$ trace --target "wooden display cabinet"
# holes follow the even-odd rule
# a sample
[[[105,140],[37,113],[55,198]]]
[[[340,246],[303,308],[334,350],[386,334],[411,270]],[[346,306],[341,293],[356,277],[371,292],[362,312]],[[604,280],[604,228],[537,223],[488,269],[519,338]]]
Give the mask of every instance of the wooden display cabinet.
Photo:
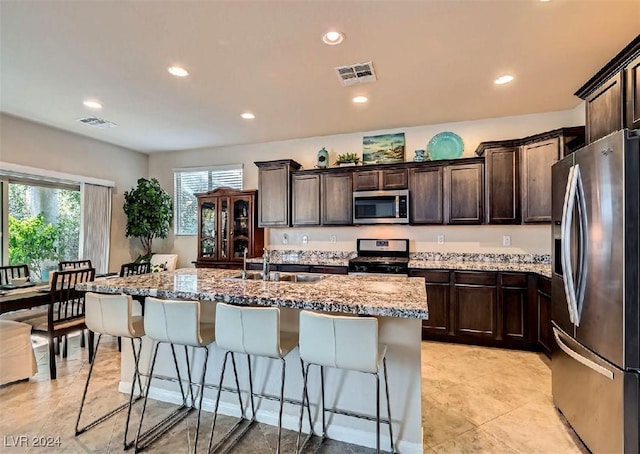
[[[262,256],[264,242],[264,230],[256,226],[256,190],[235,190],[230,188],[222,187],[209,192],[196,194],[198,205],[198,249],[196,267],[201,268],[211,267],[224,268],[237,268],[242,266],[244,249],[248,250],[247,258]]]

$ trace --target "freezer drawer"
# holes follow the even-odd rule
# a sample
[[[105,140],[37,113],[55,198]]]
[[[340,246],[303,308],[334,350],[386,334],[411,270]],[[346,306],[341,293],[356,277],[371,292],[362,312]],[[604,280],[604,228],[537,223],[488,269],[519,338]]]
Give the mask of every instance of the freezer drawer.
[[[554,404],[561,411],[577,434],[593,453],[640,453],[640,443],[638,434],[640,398],[640,376],[636,373],[625,372],[608,363],[581,345],[554,326],[554,334],[557,343],[552,354],[552,388]]]

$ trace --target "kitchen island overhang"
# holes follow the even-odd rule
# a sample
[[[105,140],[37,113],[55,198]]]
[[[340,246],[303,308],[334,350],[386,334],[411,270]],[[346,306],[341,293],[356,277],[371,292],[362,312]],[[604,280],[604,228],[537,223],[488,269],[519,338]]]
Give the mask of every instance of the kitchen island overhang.
[[[426,292],[423,278],[388,276],[360,276],[328,275],[314,282],[238,280],[239,270],[197,269],[182,269],[175,272],[154,273],[123,278],[103,279],[79,285],[77,289],[106,293],[126,293],[138,298],[149,296],[170,299],[196,299],[202,301],[202,318],[214,320],[216,302],[281,307],[281,329],[297,333],[299,309],[345,314],[376,316],[379,322],[380,342],[387,345],[391,410],[398,452],[422,452],[421,407],[421,320],[428,318]],[[326,407],[344,409],[375,416],[375,379],[371,375],[325,368]],[[331,438],[370,447],[375,446],[375,423],[333,414],[329,417],[327,436]],[[252,359],[254,385],[263,394],[278,395],[280,372],[273,361],[265,358]],[[302,391],[302,378],[298,353],[296,349],[287,356],[285,398],[300,401]],[[177,384],[166,381],[153,380],[149,396],[154,399],[177,403],[182,402]],[[320,399],[318,371],[309,376],[309,388],[316,433],[321,433],[318,403]],[[258,399],[257,421],[277,425],[278,402]],[[130,348],[123,348],[120,391],[129,392],[134,364]],[[220,372],[223,353],[214,347],[209,358],[206,384],[216,383]],[[168,346],[161,346],[156,370],[159,375],[176,376]],[[296,431],[300,407],[286,404],[282,427]],[[238,416],[237,399],[233,394],[224,393],[219,413]],[[206,388],[202,410],[213,411],[215,390]],[[150,358],[151,342],[144,338],[141,371],[145,372]],[[248,390],[248,374],[243,360],[238,367],[242,391]],[[190,351],[190,363],[193,373],[201,370],[203,357]],[[225,386],[232,386],[232,375],[226,374]],[[389,446],[382,427],[382,446]],[[183,356],[179,356],[182,368],[186,367]],[[280,278],[287,278],[284,272]]]

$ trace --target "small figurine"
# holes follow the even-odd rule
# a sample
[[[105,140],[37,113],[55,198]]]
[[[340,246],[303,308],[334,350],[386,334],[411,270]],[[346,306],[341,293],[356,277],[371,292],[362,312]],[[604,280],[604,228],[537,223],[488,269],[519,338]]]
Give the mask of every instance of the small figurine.
[[[327,168],[329,163],[329,155],[327,150],[326,150],[324,146],[322,149],[318,151],[317,156],[317,163],[316,167],[321,168]]]

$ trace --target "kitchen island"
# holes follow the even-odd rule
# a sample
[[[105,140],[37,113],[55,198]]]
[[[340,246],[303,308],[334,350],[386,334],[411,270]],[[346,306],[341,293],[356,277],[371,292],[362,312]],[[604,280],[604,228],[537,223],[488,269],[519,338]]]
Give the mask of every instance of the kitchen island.
[[[391,411],[398,452],[422,452],[421,402],[421,320],[428,318],[424,278],[374,276],[316,275],[280,273],[280,281],[241,280],[239,270],[197,269],[182,269],[175,272],[155,273],[124,278],[104,279],[79,285],[77,289],[108,293],[124,293],[139,297],[151,296],[170,299],[196,299],[202,301],[202,317],[211,320],[215,318],[215,303],[220,302],[245,305],[275,306],[281,308],[281,329],[297,333],[299,311],[303,309],[343,314],[376,316],[379,321],[380,342],[387,345]],[[327,368],[325,375],[327,408],[338,408],[375,416],[375,379],[369,375]],[[328,418],[328,437],[373,448],[375,442],[375,423],[335,414]],[[258,358],[252,361],[254,386],[257,392],[276,396],[280,383],[279,368],[273,360]],[[287,355],[285,398],[300,401],[302,393],[302,377],[297,349]],[[177,403],[181,401],[177,384],[167,381],[153,380],[150,398]],[[278,402],[258,400],[257,421],[277,425]],[[317,404],[320,400],[318,372],[309,376],[309,387],[316,432],[322,432]],[[133,364],[131,351],[123,347],[120,389],[124,392],[130,389]],[[220,371],[223,353],[213,347],[209,359],[206,384],[216,384]],[[168,349],[162,346],[156,372],[166,376],[176,376]],[[286,404],[282,427],[297,431],[299,406]],[[239,416],[235,395],[224,393],[219,412]],[[206,389],[203,405],[205,412],[213,409],[215,390]],[[248,376],[242,360],[238,367],[241,389],[248,390]],[[150,356],[150,342],[144,340],[141,370],[145,372]],[[190,353],[192,372],[201,371],[203,355]],[[388,446],[387,430],[382,426],[382,446]],[[232,386],[232,374],[227,374],[224,386]],[[384,398],[381,409],[384,415]]]

